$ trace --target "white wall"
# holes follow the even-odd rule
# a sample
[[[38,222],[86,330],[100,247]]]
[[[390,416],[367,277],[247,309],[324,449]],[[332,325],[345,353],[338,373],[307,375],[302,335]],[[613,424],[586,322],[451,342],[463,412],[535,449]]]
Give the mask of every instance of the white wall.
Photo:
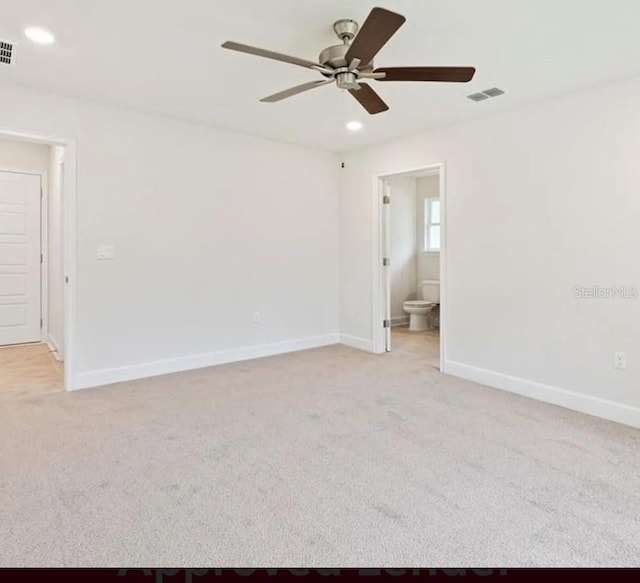
[[[404,302],[417,299],[417,251],[416,228],[417,224],[416,205],[416,179],[407,177],[393,177],[385,181],[391,195],[390,218],[390,253],[391,265],[389,270],[391,294],[391,317],[394,323],[408,319],[404,309]]]
[[[77,139],[78,166],[77,239],[77,386],[87,386],[338,341],[338,158],[333,154],[180,122],[4,86],[0,88],[0,129]],[[98,245],[114,243],[117,255],[115,261],[97,261]],[[252,321],[256,310],[262,312],[262,323]]]
[[[25,141],[0,138],[0,170],[11,170],[47,174],[49,170],[50,147],[46,145],[36,144]]]
[[[56,146],[51,148],[48,199],[48,339],[49,343],[56,353],[60,360],[64,360],[64,282],[63,221],[63,168],[65,153],[64,147]]]
[[[417,273],[418,281],[433,280],[440,280],[440,253],[428,253],[424,251],[425,231],[425,198],[438,198],[440,195],[440,178],[438,174],[433,176],[422,177],[417,179],[417,200],[418,248]]]
[[[572,292],[575,285],[640,285],[640,107],[640,78],[543,102],[520,109],[351,153],[347,157],[341,196],[341,332],[364,341],[372,338],[373,203],[375,175],[446,161],[448,229],[446,355],[446,371],[490,384],[640,426],[640,299],[577,299]],[[628,351],[628,370],[613,369],[613,351]]]

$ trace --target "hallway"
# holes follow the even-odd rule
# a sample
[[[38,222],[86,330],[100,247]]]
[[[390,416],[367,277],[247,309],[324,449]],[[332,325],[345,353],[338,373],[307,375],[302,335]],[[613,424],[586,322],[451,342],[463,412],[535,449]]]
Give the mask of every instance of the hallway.
[[[0,392],[34,390],[45,390],[58,391],[63,390],[64,382],[64,372],[63,363],[56,360],[46,344],[31,344],[27,345],[4,347],[0,348]]]

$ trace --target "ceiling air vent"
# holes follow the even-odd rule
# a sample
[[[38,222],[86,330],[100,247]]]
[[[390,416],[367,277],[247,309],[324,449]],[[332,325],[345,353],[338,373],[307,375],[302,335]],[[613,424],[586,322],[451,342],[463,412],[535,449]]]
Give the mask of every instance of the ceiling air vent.
[[[498,88],[492,88],[483,91],[484,94],[490,97],[495,97],[500,96],[505,94],[506,93],[502,90]]]
[[[483,101],[488,99],[497,97],[505,94],[506,92],[496,87],[488,89],[481,92],[477,93],[467,96],[470,100],[477,102]]]
[[[14,53],[14,44],[6,41],[0,41],[0,64],[9,65],[13,65]]]
[[[489,96],[484,94],[485,93],[477,93],[468,96],[468,99],[477,102],[483,101],[489,99]]]

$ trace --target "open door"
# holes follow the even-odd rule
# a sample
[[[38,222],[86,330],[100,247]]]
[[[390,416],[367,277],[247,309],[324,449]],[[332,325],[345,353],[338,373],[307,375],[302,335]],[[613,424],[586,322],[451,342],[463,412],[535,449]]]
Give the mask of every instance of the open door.
[[[37,175],[8,172],[0,172],[0,346],[41,342],[41,177]]]

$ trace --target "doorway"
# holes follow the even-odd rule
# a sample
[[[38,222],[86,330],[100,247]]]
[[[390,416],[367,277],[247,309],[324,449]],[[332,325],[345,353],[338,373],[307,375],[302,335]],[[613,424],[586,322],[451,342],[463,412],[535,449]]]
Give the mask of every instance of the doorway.
[[[445,233],[445,190],[444,163],[421,168],[398,172],[377,177],[375,208],[374,239],[377,250],[374,289],[374,343],[376,353],[400,352],[424,359],[434,368],[442,370],[444,365],[446,308],[444,299],[446,242]]]
[[[65,147],[0,135],[0,391],[31,389],[62,390],[65,386],[64,345],[65,334],[64,251],[62,210]]]

